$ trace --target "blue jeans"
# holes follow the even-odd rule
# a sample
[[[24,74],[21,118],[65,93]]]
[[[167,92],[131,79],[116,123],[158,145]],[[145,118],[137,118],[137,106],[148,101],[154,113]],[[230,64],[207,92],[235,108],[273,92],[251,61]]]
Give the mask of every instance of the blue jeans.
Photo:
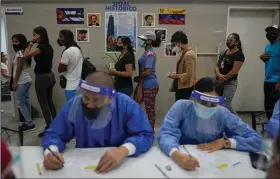
[[[67,102],[69,102],[76,94],[76,90],[65,90],[65,94]]]
[[[31,115],[31,107],[29,95],[29,90],[31,86],[32,83],[30,82],[26,82],[28,83],[20,84],[19,84],[17,89],[16,90],[16,99],[18,107],[20,110],[25,119],[24,125],[25,123],[27,126],[31,126],[35,124],[33,123]]]

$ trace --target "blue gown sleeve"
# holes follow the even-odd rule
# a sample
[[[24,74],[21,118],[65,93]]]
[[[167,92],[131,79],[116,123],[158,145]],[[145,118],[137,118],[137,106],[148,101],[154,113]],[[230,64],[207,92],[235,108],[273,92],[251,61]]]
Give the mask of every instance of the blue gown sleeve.
[[[126,106],[126,112],[125,117],[126,125],[128,136],[125,140],[124,143],[132,143],[136,148],[135,154],[130,157],[136,157],[143,153],[147,152],[152,146],[153,145],[154,137],[154,133],[152,128],[145,113],[137,103],[130,98],[128,97],[124,97],[130,99],[126,99],[122,100],[118,103]]]
[[[68,143],[74,136],[74,127],[72,123],[68,120],[68,116],[70,105],[68,102],[63,108],[52,122],[50,126],[46,131],[45,129],[44,136],[42,142],[42,146],[44,150],[49,146],[52,145],[58,146],[59,152],[63,152],[66,147],[66,143]]]
[[[267,130],[270,135],[273,139],[276,138],[279,132],[279,126],[280,114],[279,112],[280,108],[280,104],[279,106],[280,101],[279,101],[275,104],[273,114],[266,127]]]
[[[255,131],[244,122],[236,115],[231,113],[229,110],[225,109],[225,113],[221,115],[227,118],[223,120],[227,121],[226,122],[226,128],[225,132],[228,138],[232,138],[236,140],[237,144],[236,149],[240,151],[253,152],[259,152],[261,149],[262,141],[262,137]]]
[[[163,124],[161,128],[157,139],[158,139],[159,146],[160,148],[163,152],[165,154],[168,156],[172,148],[176,148],[179,149],[179,141],[181,137],[181,131],[179,127],[180,124],[183,117],[184,112],[183,111],[184,100],[179,100],[170,108],[166,116],[165,117]]]

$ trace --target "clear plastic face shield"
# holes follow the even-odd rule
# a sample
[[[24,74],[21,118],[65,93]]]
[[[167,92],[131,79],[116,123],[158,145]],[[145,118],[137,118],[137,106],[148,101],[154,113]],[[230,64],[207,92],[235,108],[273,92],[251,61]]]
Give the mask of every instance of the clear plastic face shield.
[[[112,103],[116,93],[116,90],[113,88],[108,88],[92,84],[87,82],[83,80],[80,80],[78,87],[80,88],[76,91],[78,91],[78,95],[74,98],[72,104],[70,108],[69,117],[69,119],[75,120],[79,120],[79,116],[78,118],[77,115],[84,116],[87,121],[91,121],[92,122],[92,126],[90,126],[94,129],[98,129],[106,127],[107,125],[110,121],[112,117],[111,111]]]
[[[195,102],[195,106],[196,112],[199,117],[203,119],[209,119],[217,112],[219,104],[220,105],[225,105],[226,98],[224,97],[210,95],[194,90],[191,95],[191,99]]]

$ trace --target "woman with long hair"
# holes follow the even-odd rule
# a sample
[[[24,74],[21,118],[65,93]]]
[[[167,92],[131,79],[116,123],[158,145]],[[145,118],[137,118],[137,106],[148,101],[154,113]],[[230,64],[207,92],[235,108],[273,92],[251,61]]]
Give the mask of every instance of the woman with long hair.
[[[159,90],[159,85],[158,80],[156,74],[156,58],[157,60],[156,54],[154,48],[156,48],[160,47],[161,41],[161,32],[160,32],[156,34],[151,31],[147,31],[138,37],[140,40],[139,44],[142,49],[143,47],[145,51],[139,59],[138,63],[139,65],[139,78],[143,80],[143,84],[144,98],[143,98],[147,115],[152,128],[154,129],[156,117],[155,114],[155,108],[156,96]]]
[[[65,94],[67,101],[69,101],[75,96],[79,81],[81,78],[82,69],[83,63],[83,56],[80,48],[74,40],[74,34],[69,30],[61,30],[59,33],[59,37],[57,40],[58,45],[60,46],[64,46],[65,48],[62,53],[61,61],[60,62],[58,68],[58,72],[63,74],[64,75],[60,76],[61,80],[62,80],[66,81],[66,85],[61,84],[61,88],[65,88]]]
[[[117,91],[125,94],[129,96],[131,96],[133,91],[133,85],[132,80],[133,70],[135,70],[135,58],[133,48],[132,44],[131,46],[131,41],[129,37],[124,36],[120,38],[118,38],[117,46],[117,50],[121,53],[117,62],[115,65],[115,69],[113,69],[109,68],[109,72],[113,75],[115,75],[116,89]]]
[[[16,92],[16,101],[20,112],[24,118],[25,119],[23,125],[23,131],[35,130],[36,129],[32,119],[32,114],[30,100],[29,96],[29,92],[32,82],[32,80],[28,71],[28,67],[29,69],[31,65],[31,58],[28,59],[23,61],[22,59],[24,56],[24,50],[27,48],[28,44],[26,37],[22,34],[16,34],[12,36],[12,38],[13,48],[16,53],[12,66],[13,78],[14,89]]]
[[[220,82],[222,87],[219,95],[226,97],[226,107],[233,113],[237,115],[237,114],[233,109],[231,105],[234,96],[237,88],[238,83],[237,79],[239,70],[240,70],[245,60],[245,57],[242,51],[241,41],[239,35],[236,33],[231,33],[227,38],[226,44],[228,49],[227,49],[220,54],[219,59],[216,65],[215,69],[215,73],[217,77],[217,78]]]
[[[52,94],[53,88],[56,82],[54,74],[52,72],[53,53],[53,49],[49,42],[48,34],[45,28],[40,26],[33,29],[33,37],[31,41],[25,50],[24,55],[24,60],[34,57],[36,64],[34,71],[35,73],[35,87],[36,93],[46,124],[45,130],[50,127],[51,121],[55,118],[56,114],[56,109],[53,103]],[[36,48],[32,49],[34,43],[38,44]],[[43,136],[43,132],[38,134],[39,138]],[[15,79],[18,80],[18,75],[16,75]]]

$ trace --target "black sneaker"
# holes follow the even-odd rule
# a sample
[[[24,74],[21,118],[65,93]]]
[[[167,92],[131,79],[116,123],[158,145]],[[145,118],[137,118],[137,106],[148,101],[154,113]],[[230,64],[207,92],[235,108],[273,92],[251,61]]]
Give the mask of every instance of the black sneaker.
[[[34,125],[30,126],[24,125],[22,127],[23,132],[31,131],[36,130],[36,126]]]
[[[44,132],[42,132],[38,134],[38,137],[42,138],[44,136]]]

